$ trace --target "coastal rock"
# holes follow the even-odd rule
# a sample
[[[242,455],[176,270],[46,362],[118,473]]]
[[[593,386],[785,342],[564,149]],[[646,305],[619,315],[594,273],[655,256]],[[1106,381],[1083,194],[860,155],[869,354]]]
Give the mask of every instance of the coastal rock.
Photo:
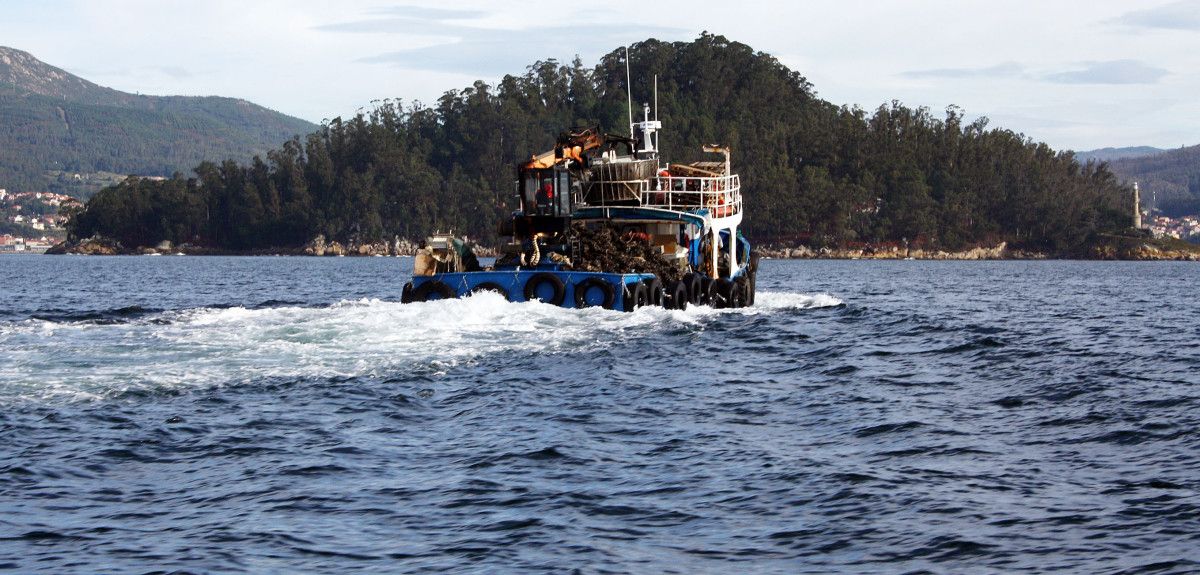
[[[321,256],[325,255],[326,247],[325,235],[317,235],[303,247],[303,253],[307,255],[317,256]]]
[[[419,248],[417,244],[411,242],[407,239],[397,237],[394,238],[391,255],[414,255]]]
[[[1027,252],[1011,252],[1005,242],[992,247],[976,247],[960,251],[949,252],[941,250],[905,249],[895,246],[878,246],[868,245],[858,248],[835,248],[823,247],[817,250],[804,245],[788,247],[769,246],[757,249],[761,256],[772,258],[815,259],[901,259],[970,260],[1011,259],[1041,259],[1046,255]]]
[[[347,254],[347,250],[343,245],[336,241],[330,243],[325,247],[323,256],[343,256]]]
[[[67,251],[67,253],[81,254],[86,255],[117,255],[126,252],[119,242],[108,238],[97,237],[93,237],[81,241]]]

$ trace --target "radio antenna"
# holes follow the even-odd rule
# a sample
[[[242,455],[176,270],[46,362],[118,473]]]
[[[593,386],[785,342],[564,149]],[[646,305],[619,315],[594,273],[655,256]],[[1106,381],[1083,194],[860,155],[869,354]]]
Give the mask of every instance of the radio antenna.
[[[655,74],[654,77],[653,93],[654,99],[654,119],[657,123],[659,119],[658,109],[657,74]],[[654,135],[655,139],[655,148],[661,156],[661,135],[656,131]]]
[[[627,100],[628,122],[630,138],[634,138],[632,118],[632,106],[630,74],[630,65],[628,47],[624,47],[625,53],[625,60],[627,76]]]

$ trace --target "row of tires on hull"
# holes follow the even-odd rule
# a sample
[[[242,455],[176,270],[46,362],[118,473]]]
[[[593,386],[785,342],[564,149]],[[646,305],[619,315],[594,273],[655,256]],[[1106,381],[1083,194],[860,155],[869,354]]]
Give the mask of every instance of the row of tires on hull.
[[[599,277],[588,277],[576,283],[573,291],[575,308],[598,306],[607,309],[613,309],[617,301],[617,288],[622,290],[624,311],[632,311],[638,307],[653,306],[684,310],[690,305],[710,305],[717,308],[735,308],[753,305],[755,288],[752,277],[743,276],[732,280],[722,278],[714,280],[701,274],[689,273],[679,281],[665,284],[657,277],[650,277],[637,282],[623,284],[619,287]],[[527,301],[539,300],[554,305],[562,305],[566,299],[566,285],[558,275],[544,272],[532,275],[524,286],[523,295]],[[433,280],[414,288],[411,282],[404,285],[402,303],[420,302],[458,297],[455,289],[444,282]],[[507,289],[495,283],[485,282],[475,286],[470,292],[495,291],[509,300]]]

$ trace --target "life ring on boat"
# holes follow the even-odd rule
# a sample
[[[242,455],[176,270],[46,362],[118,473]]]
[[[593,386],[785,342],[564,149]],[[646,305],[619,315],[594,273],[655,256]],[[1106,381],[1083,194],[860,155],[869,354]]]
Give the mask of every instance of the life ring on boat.
[[[646,304],[653,306],[663,306],[664,295],[664,288],[660,279],[656,276],[645,279],[641,281],[646,287],[647,297]]]
[[[690,298],[688,287],[683,281],[678,281],[667,284],[666,291],[666,295],[663,306],[668,309],[686,310],[688,306]]]
[[[532,276],[527,282],[524,287],[524,296],[527,301],[533,301],[537,300],[557,306],[562,304],[565,298],[565,286],[562,280],[556,275],[546,272],[540,272]],[[549,284],[553,291],[553,295],[548,298],[539,297],[538,293],[539,289],[544,284]]]
[[[428,281],[415,288],[412,294],[413,301],[420,302],[431,301],[431,296],[435,295],[439,297],[432,298],[433,300],[444,299],[452,299],[456,297],[457,293],[452,287],[441,281],[435,280]]]
[[[401,301],[402,304],[413,303],[413,290],[414,290],[412,282],[406,282],[402,288]]]
[[[597,304],[589,304],[587,297],[589,291],[595,289],[599,289],[603,297],[602,301],[599,305],[605,309],[612,309],[615,303],[615,289],[610,283],[598,277],[588,277],[574,285],[574,299],[576,308],[582,308]]]
[[[629,284],[625,284],[623,289],[624,293],[624,311],[631,312],[635,309],[646,305],[647,295],[645,283],[639,281]]]
[[[493,282],[482,282],[471,289],[469,292],[473,294],[488,291],[498,293],[506,300],[508,299],[508,293],[506,289],[498,284]]]
[[[702,281],[699,275],[695,273],[688,273],[683,278],[680,283],[684,285],[687,291],[687,296],[688,302],[692,305],[702,305]]]

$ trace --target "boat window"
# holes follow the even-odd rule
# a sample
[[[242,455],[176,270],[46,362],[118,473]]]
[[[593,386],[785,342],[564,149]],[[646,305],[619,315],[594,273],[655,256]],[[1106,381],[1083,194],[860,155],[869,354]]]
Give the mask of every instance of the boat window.
[[[552,215],[561,216],[570,214],[571,198],[571,180],[568,172],[555,170],[528,171],[522,184],[522,201],[525,214],[533,215]]]
[[[532,214],[536,212],[536,198],[539,185],[539,179],[535,172],[531,172],[525,177],[522,196],[523,211],[527,214]]]
[[[571,189],[569,173],[561,170],[558,174],[556,190],[557,207],[556,214],[562,216],[570,214]]]

